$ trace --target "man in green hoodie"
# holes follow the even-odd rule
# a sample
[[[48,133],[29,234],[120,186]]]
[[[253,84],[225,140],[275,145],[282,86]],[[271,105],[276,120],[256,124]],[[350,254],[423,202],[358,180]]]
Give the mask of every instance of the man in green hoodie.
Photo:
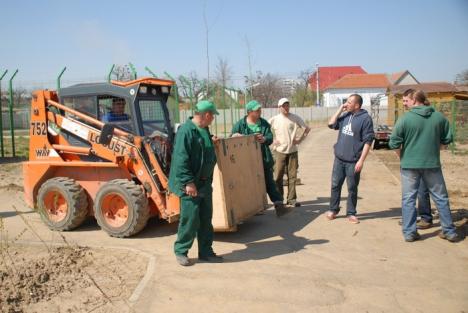
[[[421,179],[427,187],[438,209],[442,230],[439,236],[454,243],[459,240],[452,221],[447,191],[441,168],[440,157],[440,145],[448,145],[452,140],[449,122],[440,112],[436,112],[433,107],[425,106],[428,102],[423,91],[416,90],[408,95],[416,102],[412,109],[398,120],[391,135],[389,145],[390,149],[401,149],[401,171],[402,193],[402,230],[405,241],[412,242],[419,239],[416,222],[417,215],[415,205]]]
[[[223,258],[215,254],[212,248],[213,238],[212,211],[212,184],[214,167],[216,163],[216,158],[213,139],[208,128],[214,119],[214,114],[218,114],[214,104],[209,101],[199,101],[196,106],[194,116],[186,121],[178,130],[175,140],[175,145],[172,157],[169,179],[169,190],[180,197],[181,204],[179,225],[177,237],[174,247],[177,262],[183,266],[192,265],[187,255],[196,236],[198,240],[198,255],[199,261],[217,263],[223,262]]]
[[[273,136],[270,124],[265,119],[261,118],[261,104],[255,100],[251,100],[246,106],[247,115],[236,123],[233,127],[231,136],[244,135],[255,135],[256,142],[260,142],[263,161],[263,165],[266,188],[267,193],[275,206],[276,214],[279,217],[291,211],[283,205],[283,197],[277,189],[276,183],[273,178],[273,171],[274,161],[269,147],[273,141]]]

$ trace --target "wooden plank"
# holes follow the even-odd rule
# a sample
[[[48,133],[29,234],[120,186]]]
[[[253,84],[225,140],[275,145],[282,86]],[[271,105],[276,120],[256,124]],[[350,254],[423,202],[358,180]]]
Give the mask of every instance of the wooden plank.
[[[244,136],[222,139],[220,145],[216,148],[217,162],[217,169],[215,169],[213,187],[213,225],[216,231],[234,231],[239,223],[241,223],[264,209],[264,201],[266,192],[260,144],[255,141],[254,136]]]

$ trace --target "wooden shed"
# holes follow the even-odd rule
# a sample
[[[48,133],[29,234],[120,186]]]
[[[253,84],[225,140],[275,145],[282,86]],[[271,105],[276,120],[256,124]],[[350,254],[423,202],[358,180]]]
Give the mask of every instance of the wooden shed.
[[[409,89],[415,89],[424,91],[428,97],[431,104],[437,103],[438,104],[454,101],[456,99],[455,95],[458,94],[463,93],[458,90],[456,86],[447,82],[430,82],[428,83],[424,83],[409,85],[393,85],[388,88],[388,104],[387,125],[393,126],[397,119],[404,114],[404,108],[402,100],[402,96],[405,91]]]

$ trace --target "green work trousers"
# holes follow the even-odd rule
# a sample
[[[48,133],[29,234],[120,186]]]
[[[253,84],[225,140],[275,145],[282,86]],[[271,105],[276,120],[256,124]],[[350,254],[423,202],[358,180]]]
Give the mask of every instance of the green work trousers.
[[[283,202],[283,197],[278,190],[277,187],[276,183],[273,176],[273,169],[271,168],[264,168],[264,172],[266,188],[267,193],[270,199],[273,203],[278,202]]]
[[[286,172],[287,178],[288,191],[287,200],[287,204],[294,204],[297,198],[296,191],[296,184],[298,165],[298,152],[294,152],[289,154],[275,152],[275,168],[274,179],[276,183],[277,188],[279,192],[282,196],[284,195],[283,186],[283,177]]]
[[[214,254],[212,249],[213,237],[212,215],[213,211],[212,206],[212,191],[204,192],[199,190],[199,196],[193,197],[187,195],[181,196],[181,207],[177,238],[173,248],[176,255],[183,255],[187,256],[188,251],[192,246],[196,236],[198,241],[199,256],[209,256]]]

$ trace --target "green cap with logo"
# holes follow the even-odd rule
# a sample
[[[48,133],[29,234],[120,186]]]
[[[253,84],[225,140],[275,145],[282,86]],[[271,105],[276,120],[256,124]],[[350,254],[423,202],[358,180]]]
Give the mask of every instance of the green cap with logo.
[[[206,100],[201,100],[203,101],[199,101],[196,105],[195,111],[200,113],[211,112],[214,114],[219,115],[219,112],[217,111],[214,103],[210,101]]]
[[[246,108],[247,112],[256,111],[261,108],[261,104],[257,101],[255,100],[251,100],[251,101],[247,103]]]

